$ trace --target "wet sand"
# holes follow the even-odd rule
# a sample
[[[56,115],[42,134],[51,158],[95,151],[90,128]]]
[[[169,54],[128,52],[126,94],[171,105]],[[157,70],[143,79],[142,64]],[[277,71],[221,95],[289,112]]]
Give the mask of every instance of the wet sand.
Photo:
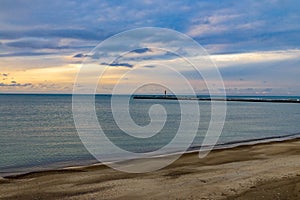
[[[300,199],[300,139],[293,139],[293,140],[237,147],[229,149],[219,150],[215,150],[203,159],[199,159],[197,153],[187,153],[171,165],[163,169],[154,172],[142,174],[131,174],[117,171],[101,165],[31,173],[3,178],[0,178],[0,199],[119,199],[252,199]],[[158,161],[165,158],[154,158]],[[135,161],[130,161],[133,165]]]

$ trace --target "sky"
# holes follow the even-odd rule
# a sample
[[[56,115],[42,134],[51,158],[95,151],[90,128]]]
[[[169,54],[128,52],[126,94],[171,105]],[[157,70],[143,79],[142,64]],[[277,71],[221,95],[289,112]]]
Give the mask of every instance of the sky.
[[[204,47],[221,73],[225,85],[226,93],[234,95],[300,95],[300,86],[299,82],[300,72],[300,2],[296,0],[262,0],[224,1],[220,0],[206,1],[154,1],[150,0],[122,1],[98,1],[94,0],[80,1],[74,0],[70,1],[2,0],[0,4],[0,93],[71,93],[76,76],[86,58],[90,56],[90,52],[101,42],[121,32],[136,28],[149,27],[156,27],[172,29],[190,37]],[[175,58],[170,53],[156,49],[153,40],[152,48],[132,52],[123,56],[114,63],[107,63],[101,59],[97,61],[99,66],[107,69],[97,92],[102,93],[110,93],[114,85],[123,74],[138,68],[131,76],[126,84],[134,84],[150,76],[153,80],[161,78],[170,79],[176,84],[176,78],[164,73],[164,68],[155,66],[158,63],[175,66],[192,82],[197,93],[208,93],[203,84],[192,71],[184,70],[180,60]],[[127,40],[121,44],[117,44],[115,48],[122,49],[122,45],[131,45]],[[145,61],[147,57],[148,65],[139,68],[141,60]],[[169,38],[165,37],[160,43],[168,44]],[[107,57],[112,56],[108,50]],[[159,92],[152,88],[153,92]]]

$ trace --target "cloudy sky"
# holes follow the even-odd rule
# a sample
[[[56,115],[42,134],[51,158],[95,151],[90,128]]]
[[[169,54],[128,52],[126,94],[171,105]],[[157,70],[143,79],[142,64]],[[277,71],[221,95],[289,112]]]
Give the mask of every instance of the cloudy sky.
[[[183,33],[192,38],[205,48],[219,69],[225,84],[227,94],[260,95],[300,95],[300,86],[299,82],[300,72],[300,2],[296,0],[279,1],[275,0],[211,1],[164,1],[141,0],[133,1],[78,1],[67,1],[1,0],[0,5],[0,92],[20,93],[71,93],[76,75],[83,60],[90,56],[90,52],[102,41],[120,32],[136,28],[147,27],[158,27],[172,29]],[[130,85],[146,76],[156,78],[151,70],[163,70],[154,63],[162,63],[166,65],[181,66],[180,62],[169,53],[154,49],[139,49],[113,63],[107,63],[103,60],[98,60],[99,67],[104,66],[108,68],[98,92],[108,93],[121,75],[140,66],[139,62],[145,58],[152,61],[131,75]],[[196,79],[192,72],[181,68],[182,72],[192,81]],[[206,93],[200,81],[193,84],[199,93]],[[122,50],[122,45],[127,45],[126,41],[116,47]],[[143,59],[128,59],[134,57],[138,57],[143,54]],[[161,43],[169,41],[162,39]],[[162,77],[167,75],[161,72]]]

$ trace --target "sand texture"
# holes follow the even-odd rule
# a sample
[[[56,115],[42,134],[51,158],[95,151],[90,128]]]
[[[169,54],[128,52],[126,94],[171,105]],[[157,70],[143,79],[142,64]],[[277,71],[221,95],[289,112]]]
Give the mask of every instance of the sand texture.
[[[22,175],[8,177],[0,179],[0,199],[96,199],[252,199],[300,199],[300,140],[295,139],[290,141],[268,143],[249,146],[244,146],[223,150],[215,150],[203,159],[199,159],[197,153],[187,153],[171,165],[158,171],[142,174],[131,174],[117,171],[104,166],[91,166],[41,172],[35,172]],[[159,161],[165,158],[155,158]],[[133,165],[135,161],[130,161]]]

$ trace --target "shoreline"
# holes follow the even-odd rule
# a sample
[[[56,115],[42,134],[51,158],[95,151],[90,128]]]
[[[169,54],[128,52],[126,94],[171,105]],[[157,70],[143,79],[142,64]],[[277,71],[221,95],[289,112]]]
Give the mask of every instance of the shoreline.
[[[0,178],[3,178],[12,176],[16,176],[33,173],[37,173],[51,171],[62,170],[70,168],[76,168],[99,165],[105,165],[105,163],[101,163],[95,159],[82,159],[78,160],[70,161],[65,161],[49,163],[37,166],[33,166],[15,167],[15,171],[11,171],[7,170],[0,171]],[[241,140],[224,143],[217,144],[213,147],[212,151],[219,150],[225,150],[234,148],[239,147],[249,146],[262,144],[266,144],[274,142],[281,142],[288,141],[296,139],[300,139],[300,133],[291,134],[278,136],[267,137],[263,138],[253,139]],[[163,154],[157,155],[153,155],[152,158],[157,158],[164,157],[181,154],[199,153],[201,146],[193,146],[188,148],[188,150],[183,153],[181,152],[167,152]],[[135,160],[134,158],[128,160]],[[106,161],[109,162],[115,162],[113,161]],[[205,146],[204,149],[205,151]]]
[[[212,152],[220,151],[233,150],[240,148],[245,148],[258,145],[266,145],[281,142],[290,142],[300,140],[300,134],[298,137],[292,138],[294,137],[289,137],[283,140],[279,140],[285,137],[281,137],[277,138],[273,137],[271,138],[275,140],[269,140],[269,138],[263,138],[259,140],[244,140],[247,142],[241,143],[228,143],[216,145],[211,151]],[[63,166],[59,167],[59,166],[52,169],[38,170],[30,171],[22,173],[12,173],[8,175],[2,176],[0,176],[0,178],[2,178],[6,179],[22,177],[33,174],[58,172],[62,172],[70,170],[71,171],[74,169],[81,169],[100,166],[106,166],[106,163],[102,163],[95,161],[95,163],[76,165]],[[179,154],[182,152],[174,152],[172,153],[168,153],[160,155],[156,155],[148,159],[150,159],[162,158],[166,157]],[[199,148],[201,147],[192,147],[193,150],[189,150],[182,154],[182,156],[199,153]],[[122,162],[131,162],[140,159],[128,159],[130,160],[119,161]],[[256,143],[251,143],[251,142],[255,142]],[[222,147],[225,146],[226,144],[226,147]],[[292,134],[295,135],[297,134]]]
[[[275,197],[289,197],[289,199],[297,199],[300,190],[298,182],[300,179],[300,139],[294,139],[234,147],[229,149],[215,149],[205,158],[199,160],[197,152],[190,152],[183,155],[170,166],[154,172],[142,174],[132,174],[116,171],[103,165],[94,165],[39,172],[33,172],[21,175],[11,176],[0,179],[0,198],[7,199],[27,199],[38,198],[45,199],[51,197],[55,199],[88,199],[92,198],[117,199],[137,199],[141,198],[148,199],[171,199],[178,198],[183,199],[187,198],[192,199],[251,199],[251,195],[255,194],[256,199],[262,197],[261,195],[269,195],[271,199]],[[281,186],[288,191],[276,192]],[[165,159],[163,157],[151,159]],[[33,186],[39,184],[38,189]],[[134,161],[129,161],[134,165]]]

